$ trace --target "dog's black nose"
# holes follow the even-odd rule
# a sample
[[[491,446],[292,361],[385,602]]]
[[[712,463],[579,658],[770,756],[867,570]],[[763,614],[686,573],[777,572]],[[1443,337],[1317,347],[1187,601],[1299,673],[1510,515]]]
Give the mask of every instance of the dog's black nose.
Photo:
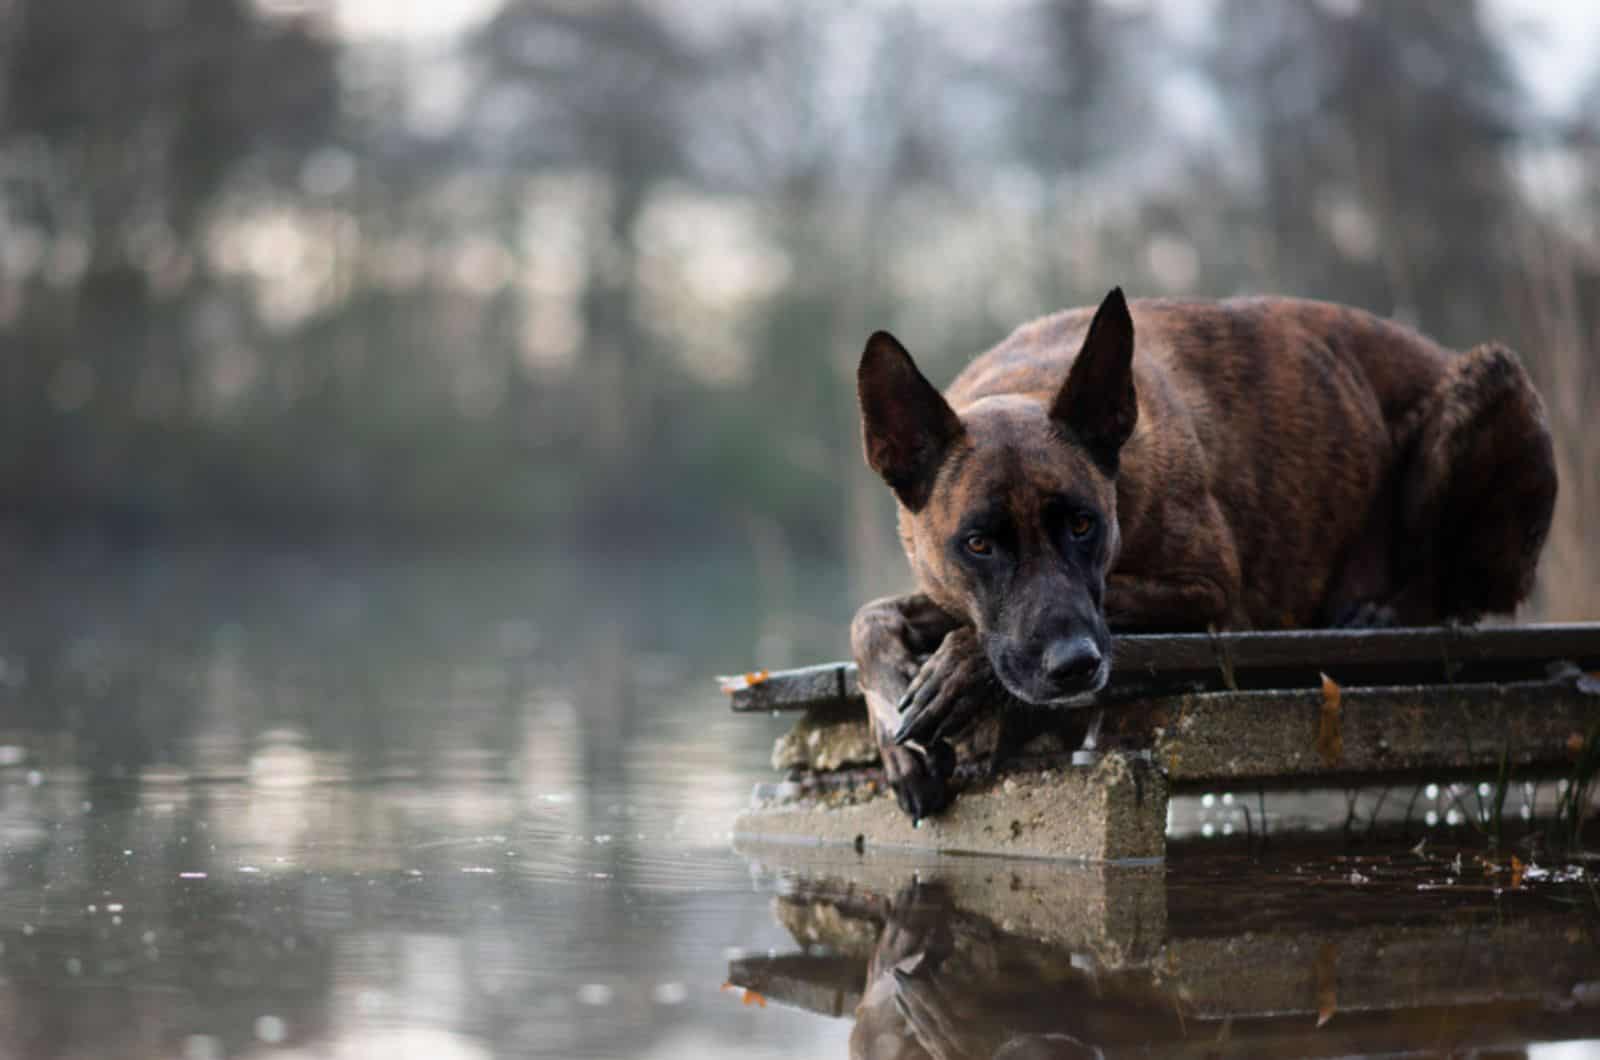
[[[1094,675],[1102,660],[1101,652],[1089,636],[1080,635],[1055,640],[1046,646],[1041,661],[1041,668],[1049,680],[1058,684],[1081,681]]]

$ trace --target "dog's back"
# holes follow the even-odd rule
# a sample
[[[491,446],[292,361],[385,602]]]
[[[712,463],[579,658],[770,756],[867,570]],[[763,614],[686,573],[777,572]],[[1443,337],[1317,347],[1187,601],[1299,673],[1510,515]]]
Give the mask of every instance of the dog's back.
[[[1289,406],[1326,371],[1318,365],[1343,366],[1357,370],[1382,404],[1386,419],[1396,420],[1439,380],[1451,353],[1415,331],[1362,310],[1326,302],[1278,297],[1256,297],[1214,301],[1139,298],[1129,302],[1137,337],[1136,371],[1142,384],[1155,365],[1183,387],[1186,402],[1208,401],[1224,414],[1242,400],[1258,405],[1270,399]],[[1061,386],[1095,311],[1087,307],[1063,311],[1022,325],[998,345],[972,360],[945,392],[956,410],[990,394],[1032,393],[1044,398]],[[1232,433],[1219,425],[1217,433]]]
[[[1539,400],[1514,356],[1498,346],[1457,354],[1402,326],[1353,308],[1299,299],[1253,298],[1214,302],[1140,299],[1129,304],[1135,324],[1138,429],[1123,451],[1117,500],[1123,547],[1115,570],[1137,574],[1186,562],[1237,562],[1243,591],[1233,625],[1284,627],[1366,619],[1423,622],[1510,609],[1527,594],[1555,497],[1553,458]],[[946,392],[957,412],[990,395],[1027,394],[1046,402],[1061,385],[1093,314],[1080,308],[1026,324],[966,367]],[[1225,535],[1186,516],[1202,496],[1220,508]]]

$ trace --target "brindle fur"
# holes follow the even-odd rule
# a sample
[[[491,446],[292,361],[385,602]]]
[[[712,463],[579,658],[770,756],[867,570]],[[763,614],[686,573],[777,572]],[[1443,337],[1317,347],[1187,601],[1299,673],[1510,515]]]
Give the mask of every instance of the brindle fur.
[[[1556,498],[1554,459],[1542,404],[1514,354],[1494,344],[1457,354],[1394,322],[1352,308],[1284,297],[1220,301],[1124,300],[1113,290],[1098,310],[1072,309],[1025,325],[967,365],[941,398],[891,335],[875,334],[863,355],[859,379],[867,457],[899,499],[900,535],[920,591],[867,604],[852,624],[853,647],[889,778],[907,812],[920,818],[948,802],[952,740],[986,707],[1009,699],[1074,706],[1071,691],[1098,688],[1110,661],[1107,629],[1163,631],[1380,623],[1423,624],[1513,610],[1528,594]],[[961,552],[974,519],[1006,537],[985,556]],[[1093,539],[1079,540],[1061,527],[1094,517]]]

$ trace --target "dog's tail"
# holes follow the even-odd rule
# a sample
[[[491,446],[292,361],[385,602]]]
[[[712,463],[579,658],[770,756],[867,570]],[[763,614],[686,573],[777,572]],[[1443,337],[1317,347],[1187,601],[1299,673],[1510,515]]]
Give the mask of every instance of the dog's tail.
[[[1512,611],[1531,593],[1538,558],[1550,526],[1557,492],[1554,451],[1541,399],[1515,353],[1499,344],[1484,344],[1452,359],[1439,382],[1417,407],[1410,422],[1409,460],[1400,485],[1401,525],[1432,596],[1437,618],[1476,619],[1480,614]]]

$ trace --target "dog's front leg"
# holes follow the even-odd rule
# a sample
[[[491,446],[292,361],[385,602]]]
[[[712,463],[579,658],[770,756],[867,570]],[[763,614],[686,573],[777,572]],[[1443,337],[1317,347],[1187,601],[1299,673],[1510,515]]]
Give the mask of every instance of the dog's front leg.
[[[886,776],[902,809],[915,820],[938,812],[950,801],[949,778],[954,767],[954,749],[941,737],[922,742],[911,739],[896,743],[903,721],[900,705],[914,685],[934,691],[938,683],[925,679],[919,682],[919,675],[938,658],[949,659],[954,652],[943,649],[961,625],[922,593],[876,600],[859,609],[851,628],[852,650]]]
[[[1178,576],[1149,576],[1114,572],[1107,579],[1105,609],[1109,626],[1119,632],[1152,631],[1168,632],[1203,631],[1209,628],[1247,628],[1250,624],[1240,601],[1237,586],[1226,586],[1227,578],[1200,575]]]

